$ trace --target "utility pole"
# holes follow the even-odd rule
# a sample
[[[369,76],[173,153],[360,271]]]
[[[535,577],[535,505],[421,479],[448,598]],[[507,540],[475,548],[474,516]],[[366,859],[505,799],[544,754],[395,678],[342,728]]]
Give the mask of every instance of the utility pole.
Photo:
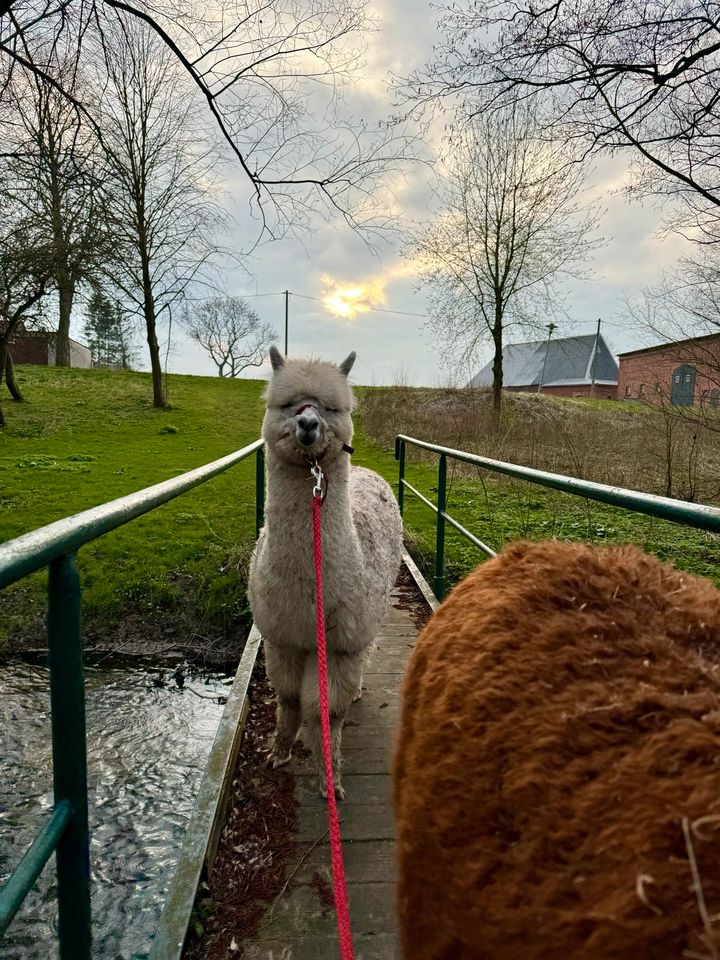
[[[546,325],[548,332],[547,342],[541,375],[537,391],[538,394],[542,392],[542,388],[546,366],[548,355],[550,342],[553,331],[558,328],[553,322]]]
[[[598,318],[597,325],[597,329],[593,357],[592,362],[591,379],[590,396],[594,398],[595,392],[596,366],[599,343],[601,322],[601,318]]]
[[[288,325],[289,303],[289,290],[284,291],[285,303],[285,355],[287,358],[288,352]]]

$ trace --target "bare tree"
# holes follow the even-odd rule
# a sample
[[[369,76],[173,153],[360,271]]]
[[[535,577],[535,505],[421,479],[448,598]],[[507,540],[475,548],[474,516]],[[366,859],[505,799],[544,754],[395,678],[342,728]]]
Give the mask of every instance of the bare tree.
[[[104,140],[107,152],[106,207],[119,256],[109,265],[112,279],[143,318],[150,355],[154,406],[165,407],[167,402],[164,386],[157,328],[164,312],[168,318],[216,252],[215,235],[224,218],[215,197],[212,169],[217,158],[199,123],[192,93],[182,81],[170,51],[154,36],[141,30],[132,21],[116,32],[112,47],[106,50],[109,82],[104,99]]]
[[[501,113],[478,114],[450,138],[447,160],[447,175],[440,193],[443,211],[439,220],[422,233],[415,247],[423,280],[430,288],[431,326],[451,356],[464,362],[476,357],[479,346],[489,340],[493,346],[493,402],[496,413],[500,411],[503,381],[502,356],[506,332],[510,327],[536,323],[538,311],[551,312],[558,306],[557,284],[563,276],[576,272],[580,260],[593,244],[589,236],[596,223],[593,211],[580,205],[583,177],[579,167],[567,164],[560,149],[537,139],[535,125],[527,109],[518,106]]]
[[[13,222],[12,213],[4,203],[0,209],[2,224],[0,238],[0,387],[5,376],[11,394],[15,400],[23,400],[22,395],[14,379],[10,345],[15,335],[26,321],[31,320],[41,301],[51,287],[52,279],[52,262],[48,245],[34,229],[34,225],[18,221]],[[0,405],[0,428],[6,425],[4,413]]]
[[[276,332],[270,323],[263,322],[242,298],[219,296],[186,308],[184,322],[188,335],[206,350],[217,367],[219,377],[237,377],[245,368],[261,366],[271,343],[277,339]]]
[[[0,187],[24,208],[26,218],[33,220],[36,229],[47,237],[53,265],[53,283],[58,295],[58,324],[56,340],[56,364],[70,366],[70,326],[72,310],[78,285],[97,274],[98,265],[108,251],[96,174],[97,143],[82,125],[74,108],[60,92],[37,77],[31,74],[15,76],[3,93],[2,137],[9,160],[4,164]],[[77,76],[70,82],[76,89],[79,84]]]
[[[342,215],[351,226],[382,227],[391,224],[383,184],[410,155],[411,141],[385,124],[370,130],[365,124],[341,119],[342,90],[358,73],[364,37],[374,24],[366,12],[366,0],[224,0],[208,6],[177,0],[166,4],[137,4],[129,0],[65,0],[54,5],[34,0],[0,0],[0,63],[6,79],[19,69],[31,72],[62,91],[102,137],[103,129],[94,104],[67,84],[57,67],[61,56],[73,55],[78,63],[98,61],[97,52],[112,43],[116,24],[132,21],[160,42],[194,85],[240,165],[264,231],[274,237],[304,225],[312,211]]]
[[[418,101],[460,97],[484,87],[493,103],[501,105],[528,101],[581,156],[587,151],[626,151],[644,168],[639,184],[644,189],[678,197],[685,203],[684,226],[699,228],[708,239],[718,239],[717,228],[720,217],[720,104],[717,93],[720,76],[720,6],[713,0],[561,0],[546,4],[528,4],[519,0],[491,0],[487,3],[462,0],[447,11],[445,42],[436,61],[408,84],[407,92]]]

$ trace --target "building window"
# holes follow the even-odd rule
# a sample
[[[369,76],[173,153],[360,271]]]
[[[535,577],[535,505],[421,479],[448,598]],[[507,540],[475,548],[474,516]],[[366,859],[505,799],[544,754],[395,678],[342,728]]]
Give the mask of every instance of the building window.
[[[715,388],[709,391],[709,402],[710,406],[716,408],[720,407],[720,389]]]
[[[639,391],[638,396],[640,397],[644,397],[645,395],[645,387],[644,383],[641,383],[639,387]]]
[[[680,375],[676,375],[674,379],[674,382],[677,384],[681,383],[680,382]]]
[[[630,385],[626,383],[625,387],[625,391],[624,395],[626,398],[630,396]]]
[[[655,387],[655,391],[656,393],[660,393],[662,389],[661,384],[656,382]]]
[[[691,376],[690,374],[686,374],[685,377],[685,383],[690,383],[691,381]]]

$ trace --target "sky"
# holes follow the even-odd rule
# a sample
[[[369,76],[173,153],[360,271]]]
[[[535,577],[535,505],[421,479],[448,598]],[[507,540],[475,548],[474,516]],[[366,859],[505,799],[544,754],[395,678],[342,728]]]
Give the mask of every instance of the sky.
[[[434,385],[452,382],[458,374],[440,363],[438,347],[426,327],[426,298],[418,283],[411,260],[402,253],[403,217],[420,223],[433,214],[433,168],[419,163],[409,170],[394,204],[401,215],[395,240],[371,251],[366,240],[342,223],[319,218],[301,239],[291,238],[260,245],[246,262],[247,272],[239,268],[225,272],[224,281],[228,294],[246,297],[261,317],[275,325],[283,348],[285,291],[289,290],[289,355],[317,355],[340,362],[352,349],[359,355],[352,375],[356,383]],[[606,241],[586,266],[592,277],[565,286],[569,319],[555,335],[593,333],[599,317],[608,346],[616,353],[648,343],[646,334],[632,329],[623,314],[623,302],[658,280],[686,249],[688,243],[675,235],[662,235],[662,211],[652,204],[629,200],[622,190],[629,176],[627,155],[596,160],[588,188],[605,209],[599,231]],[[427,0],[375,0],[374,9],[380,21],[377,32],[368,36],[364,77],[346,93],[348,111],[371,122],[392,112],[391,74],[406,75],[426,62],[438,37],[434,14]],[[230,212],[238,217],[228,245],[239,252],[248,249],[248,240],[259,227],[245,216],[250,188],[240,169],[229,165],[226,172]],[[212,375],[217,371],[205,352],[176,328],[167,366],[173,372]],[[368,308],[347,317],[347,302]],[[267,367],[247,371],[248,377],[267,376]],[[478,364],[490,357],[489,348]]]

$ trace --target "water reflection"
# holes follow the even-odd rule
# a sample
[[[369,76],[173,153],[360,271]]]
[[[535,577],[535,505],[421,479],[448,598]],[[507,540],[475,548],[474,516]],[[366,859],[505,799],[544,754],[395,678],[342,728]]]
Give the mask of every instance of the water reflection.
[[[227,695],[226,675],[186,678],[182,691],[168,670],[155,662],[106,660],[86,669],[94,945],[93,956],[99,960],[137,960],[146,957],[177,858],[205,764],[223,709],[217,698]],[[44,665],[17,660],[0,665],[0,883],[6,879],[52,807],[52,784],[48,670]],[[0,960],[53,960],[57,957],[54,860],[50,861],[0,945]]]

